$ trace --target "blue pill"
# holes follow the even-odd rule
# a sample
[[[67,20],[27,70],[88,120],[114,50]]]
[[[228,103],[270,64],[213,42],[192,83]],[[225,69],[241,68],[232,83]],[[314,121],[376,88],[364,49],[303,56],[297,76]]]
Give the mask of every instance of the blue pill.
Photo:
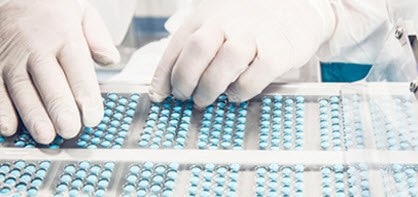
[[[131,166],[129,170],[132,174],[136,174],[140,172],[140,170],[141,170],[139,166],[133,165],[135,166]]]
[[[125,185],[123,189],[126,193],[130,193],[134,191],[135,191],[135,186],[132,184],[128,184],[126,185]]]
[[[110,122],[110,118],[108,116],[104,116],[102,120],[101,119],[101,123],[102,123],[106,124]]]
[[[335,96],[334,96],[330,97],[331,104],[332,103],[338,103],[339,101],[339,97]]]
[[[129,174],[131,175],[128,175],[127,180],[128,183],[134,184],[138,179],[139,178],[135,175],[133,174]]]
[[[33,164],[28,164],[25,168],[25,172],[34,173],[36,170],[36,166]]]
[[[100,197],[104,196],[106,192],[104,192],[106,191],[102,189],[98,189],[95,193],[95,195],[96,197]]]
[[[101,177],[104,178],[109,179],[111,177],[112,173],[109,169],[104,170],[101,174]]]
[[[95,188],[92,184],[87,184],[83,186],[83,191],[87,193],[89,193],[94,192]]]
[[[114,101],[118,100],[118,95],[115,93],[110,93],[106,96],[111,100]]]
[[[97,127],[97,129],[102,131],[106,129],[107,125],[106,127],[106,124],[100,123]],[[114,122],[113,120],[112,122]]]
[[[145,169],[146,170],[151,170],[153,168],[154,164],[151,162],[145,162],[143,166]]]
[[[88,177],[87,175],[86,181],[89,183],[94,184],[98,181],[98,177],[96,175],[92,174],[91,173]]]
[[[262,100],[263,103],[268,105],[268,103],[269,105],[272,101],[270,97],[264,97]]]
[[[158,166],[155,168],[155,172],[158,174],[163,174],[165,172],[166,168],[165,166]]]
[[[167,173],[167,178],[173,180],[175,180],[177,176],[177,172],[173,171],[171,171]]]
[[[64,171],[65,172],[69,174],[71,174],[75,172],[76,170],[75,166],[72,164],[65,166]]]
[[[38,190],[39,189],[35,188],[32,187],[28,189],[26,194],[28,195],[26,196],[30,196],[30,197],[38,195],[37,194]]]
[[[152,180],[154,184],[158,184],[158,185],[162,183],[164,180],[164,179],[161,175],[158,175],[154,176]]]
[[[130,117],[133,117],[135,113],[135,110],[131,109],[130,109],[126,111],[125,114]]]
[[[296,96],[296,98],[295,98],[297,103],[303,103],[304,101],[304,97],[302,96]]]
[[[26,165],[25,161],[21,160],[16,161],[14,162],[14,166],[17,168],[23,169]]]
[[[141,179],[141,180],[138,184],[139,187],[142,188],[147,188],[149,184],[149,181],[144,179]]]
[[[142,178],[147,179],[149,179],[152,175],[151,171],[147,170],[143,171],[141,174]]]
[[[121,120],[123,117],[124,116],[120,113],[115,113],[114,115],[113,113],[113,118],[119,120]]]
[[[110,109],[115,107],[116,106],[115,102],[111,101],[107,101],[109,102],[105,102],[107,103],[105,104],[107,108],[111,108]]]
[[[286,98],[284,102],[286,102],[284,103],[289,105],[294,103],[294,100],[290,98]]]
[[[79,193],[77,189],[71,189],[70,193],[69,191],[69,196],[72,197],[80,196],[79,195]]]
[[[71,182],[71,186],[74,188],[79,188],[83,185],[83,181],[80,179],[78,178],[76,179]]]
[[[57,185],[56,190],[57,193],[62,193],[68,191],[68,188],[66,184],[60,183],[61,184]]]
[[[98,174],[101,172],[101,167],[97,165],[95,165],[91,167],[90,170],[91,173]]]
[[[16,179],[12,177],[10,177],[6,179],[5,178],[4,183],[5,185],[14,186],[16,183]]]
[[[98,131],[95,131],[94,136],[100,138],[103,136],[104,132],[100,130],[96,130]]]
[[[70,183],[72,179],[71,175],[67,174],[63,174],[60,179],[61,183]]]
[[[92,144],[96,145],[100,143],[101,141],[102,140],[98,137],[95,137],[90,140]]]
[[[126,108],[124,106],[120,105],[119,104],[116,108],[116,111],[120,113],[116,113],[119,114],[125,112]]]
[[[162,196],[163,197],[169,197],[173,196],[173,191],[168,189],[167,189],[163,191]]]
[[[10,194],[11,190],[11,188],[7,186],[2,186],[4,187],[0,188],[0,193],[1,195],[5,195],[5,196]]]
[[[116,144],[121,145],[123,144],[124,140],[124,138],[122,137],[117,137],[114,141]]]
[[[157,105],[153,104],[150,109],[152,113],[153,112],[159,112],[160,111],[160,107]]]
[[[118,102],[118,103],[122,105],[126,105],[128,102],[128,100],[124,97],[123,97],[119,99]]]
[[[82,179],[82,178],[86,177],[87,174],[86,171],[81,169],[82,170],[78,170],[76,173],[76,175],[77,177]]]
[[[46,170],[42,169],[40,169],[36,171],[35,176],[40,178],[44,178],[46,174]]]

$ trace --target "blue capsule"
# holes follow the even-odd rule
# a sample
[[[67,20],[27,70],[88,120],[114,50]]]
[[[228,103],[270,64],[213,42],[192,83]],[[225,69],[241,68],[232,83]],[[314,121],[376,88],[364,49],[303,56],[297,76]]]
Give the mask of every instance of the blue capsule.
[[[138,102],[140,98],[140,95],[138,94],[132,94],[130,97],[131,100],[135,102]]]
[[[97,189],[99,190],[96,190],[95,195],[97,197],[101,197],[105,195],[105,190],[101,189]]]
[[[70,183],[72,179],[71,175],[67,174],[63,174],[60,178],[61,183]]]
[[[71,186],[74,188],[80,188],[83,184],[82,179],[76,178],[78,179],[76,179],[71,182]]]
[[[112,173],[110,170],[107,169],[105,170],[101,173],[101,177],[107,179],[109,179],[111,177]]]

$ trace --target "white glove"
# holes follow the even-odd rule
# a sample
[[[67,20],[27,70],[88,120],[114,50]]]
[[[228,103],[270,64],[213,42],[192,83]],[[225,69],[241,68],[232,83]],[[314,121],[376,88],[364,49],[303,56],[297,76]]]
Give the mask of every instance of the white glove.
[[[230,100],[236,102],[248,100],[258,94],[276,78],[285,73],[294,67],[301,66],[309,61],[323,43],[332,36],[335,25],[335,17],[329,1],[325,0],[314,1],[308,0],[282,1],[274,0],[208,0],[203,2],[196,11],[174,35],[164,55],[159,64],[151,84],[150,95],[152,100],[159,102],[172,93],[176,97],[180,99],[188,99],[191,95],[197,107],[203,107],[210,104],[225,90]]]
[[[98,13],[84,0],[75,1],[71,0],[39,0],[35,1],[19,0],[12,0],[0,7],[0,70],[2,74],[0,86],[0,127],[2,135],[9,136],[15,133],[18,122],[14,107],[17,109],[23,122],[36,141],[43,144],[51,143],[57,133],[64,138],[71,138],[77,135],[81,128],[82,123],[86,126],[94,126],[99,123],[103,115],[103,106],[99,88],[96,78],[92,57],[100,64],[112,64],[118,62],[120,57]]]

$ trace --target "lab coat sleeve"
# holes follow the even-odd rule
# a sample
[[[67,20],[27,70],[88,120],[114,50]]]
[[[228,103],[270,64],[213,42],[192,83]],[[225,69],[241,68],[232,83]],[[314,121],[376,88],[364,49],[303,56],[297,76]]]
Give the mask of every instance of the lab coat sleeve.
[[[321,61],[330,62],[344,62],[370,64],[374,62],[380,51],[388,34],[393,26],[390,17],[386,0],[329,0],[333,8],[336,19],[336,26],[332,37],[320,47],[317,55]]]
[[[112,36],[115,45],[120,45],[125,37],[130,25],[135,12],[136,6],[136,0],[89,0],[90,3],[98,10],[102,17],[108,29]]]

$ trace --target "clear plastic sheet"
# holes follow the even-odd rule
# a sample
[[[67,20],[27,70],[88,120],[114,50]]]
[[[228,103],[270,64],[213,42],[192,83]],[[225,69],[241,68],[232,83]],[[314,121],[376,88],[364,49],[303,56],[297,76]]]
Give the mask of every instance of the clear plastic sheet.
[[[37,144],[22,148],[16,146],[22,133],[5,140],[0,146],[0,196],[24,196],[34,194],[41,196],[241,196],[383,196],[416,195],[418,166],[417,104],[406,83],[328,84],[273,84],[260,95],[248,102],[236,104],[227,103],[223,95],[213,106],[200,111],[192,108],[190,101],[183,102],[170,99],[160,104],[150,103],[147,93],[148,86],[102,86],[104,104],[109,110],[100,128],[83,129],[79,137],[69,141],[59,141],[53,146],[42,146],[42,149],[31,148]],[[10,165],[23,160],[27,166],[32,163],[39,167],[43,160],[51,162],[41,184],[29,182],[23,187],[20,183],[26,179],[22,175],[26,173],[34,179],[43,173],[24,166],[16,170]],[[122,141],[117,140],[121,132],[124,137]],[[86,139],[84,143],[79,143],[82,136]],[[107,146],[106,139],[111,145]]]

